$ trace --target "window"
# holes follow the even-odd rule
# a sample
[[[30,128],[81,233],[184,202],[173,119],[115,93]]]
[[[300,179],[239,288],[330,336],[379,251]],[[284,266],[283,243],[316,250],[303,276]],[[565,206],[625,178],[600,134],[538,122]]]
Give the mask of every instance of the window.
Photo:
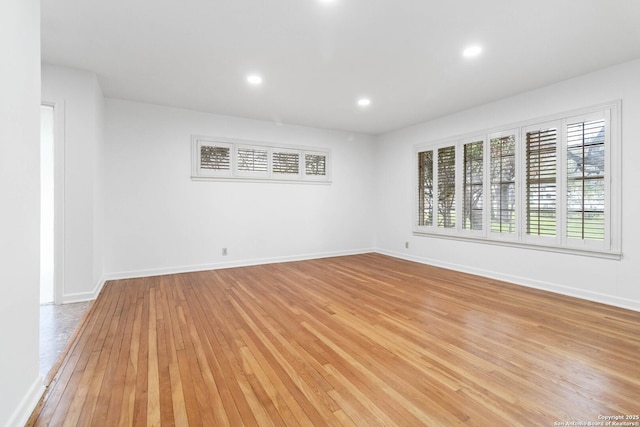
[[[315,154],[305,154],[305,172],[307,176],[313,176],[322,177],[326,176],[326,154]]]
[[[483,141],[476,141],[463,145],[463,156],[464,161],[463,170],[464,174],[463,185],[463,195],[464,199],[463,208],[463,219],[462,228],[470,230],[483,230],[483,195],[484,170]]]
[[[201,153],[201,168],[212,170],[230,170],[230,150],[228,147],[210,146],[203,146],[200,147]]]
[[[255,174],[261,176],[266,176],[268,173],[268,149],[264,147],[252,147],[238,146],[236,151],[237,167],[237,171],[240,173]]]
[[[491,204],[491,231],[497,233],[515,233],[516,207],[516,175],[515,134],[503,136],[496,136],[490,139],[490,162]]]
[[[620,197],[619,102],[527,122],[509,130],[496,130],[479,137],[463,137],[417,148],[417,218],[414,234],[442,235],[451,238],[482,240],[502,245],[543,247],[554,251],[620,258]]]
[[[556,236],[557,174],[557,137],[558,129],[554,127],[545,127],[526,132],[526,153],[525,157],[526,191],[525,201],[526,207],[526,231],[527,235],[544,236]]]
[[[192,136],[192,180],[210,180],[227,179],[330,183],[330,154],[328,150],[309,149],[301,147],[270,146],[266,144],[223,138]]]
[[[419,152],[418,158],[418,183],[419,188],[418,193],[418,225],[423,226],[433,226],[433,150]]]
[[[198,141],[195,148],[199,156],[199,161],[197,165],[197,173],[201,176],[216,177],[231,176],[232,150],[232,146],[228,143],[212,141]]]
[[[567,124],[567,237],[571,239],[592,240],[602,241],[605,237],[605,208],[606,204],[605,179],[605,120],[590,120]]]
[[[455,175],[455,145],[438,149],[438,227],[451,228],[455,227],[455,200],[455,192],[456,188]]]
[[[300,171],[300,154],[296,152],[292,152],[274,151],[272,155],[272,163],[273,167],[272,170],[274,174],[294,175],[295,176],[299,175]]]

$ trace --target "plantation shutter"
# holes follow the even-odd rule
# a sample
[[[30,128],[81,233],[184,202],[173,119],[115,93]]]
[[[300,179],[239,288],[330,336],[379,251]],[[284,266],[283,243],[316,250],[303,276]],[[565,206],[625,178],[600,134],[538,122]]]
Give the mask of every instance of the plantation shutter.
[[[262,174],[266,174],[268,171],[268,151],[266,148],[258,147],[238,147],[236,159],[237,165],[237,171]]]
[[[326,155],[322,154],[311,154],[305,153],[305,175],[310,176],[326,176]]]
[[[455,228],[455,192],[456,188],[455,175],[455,165],[456,149],[455,145],[438,149],[438,162],[437,166],[438,182],[438,226],[445,228]]]
[[[516,187],[515,182],[516,178],[515,161],[515,135],[507,135],[509,136],[490,138],[490,177],[491,207],[491,231],[498,233],[515,233],[516,197]]]
[[[433,150],[423,151],[418,153],[418,226],[433,226]]]
[[[526,231],[528,235],[549,236],[556,236],[557,170],[557,128],[526,132]]]
[[[273,151],[272,156],[272,171],[274,174],[295,175],[300,175],[300,154],[296,152]]]
[[[483,176],[484,172],[483,147],[483,141],[470,142],[464,145],[463,151],[464,161],[463,170],[464,174],[463,187],[463,194],[464,200],[462,229],[482,230],[483,226]]]
[[[231,167],[230,147],[226,146],[219,146],[201,145],[200,150],[200,168],[207,170],[228,171]]]
[[[567,124],[567,237],[572,239],[595,240],[604,240],[605,232],[605,120],[593,120]]]

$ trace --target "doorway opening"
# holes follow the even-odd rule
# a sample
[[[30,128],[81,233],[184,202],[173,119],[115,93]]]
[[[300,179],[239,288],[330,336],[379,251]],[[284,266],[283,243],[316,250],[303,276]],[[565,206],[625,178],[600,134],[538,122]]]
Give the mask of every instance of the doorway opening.
[[[40,304],[54,303],[54,277],[55,272],[54,265],[54,106],[41,105],[41,154],[40,158],[41,194],[40,257]]]

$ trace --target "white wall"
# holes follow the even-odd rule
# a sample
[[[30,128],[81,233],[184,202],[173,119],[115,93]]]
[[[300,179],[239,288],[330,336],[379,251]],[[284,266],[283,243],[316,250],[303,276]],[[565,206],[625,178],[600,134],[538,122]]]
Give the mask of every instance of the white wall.
[[[103,148],[103,109],[104,99],[95,74],[91,72],[44,64],[42,68],[42,102],[54,102],[57,108],[64,108],[64,142],[64,281],[62,293],[62,302],[71,302],[92,299],[101,284],[102,270],[103,226],[103,170],[102,166]]]
[[[105,271],[109,277],[124,277],[320,256],[364,251],[373,248],[372,214],[373,198],[373,146],[372,137],[342,132],[283,125],[267,122],[222,116],[118,100],[106,99],[105,186],[106,192]],[[191,180],[191,134],[248,139],[279,144],[328,148],[332,150],[332,185],[232,182],[196,182]],[[221,256],[222,247],[228,248],[228,256]]]
[[[640,154],[640,60],[631,62],[455,114],[378,137],[376,158],[379,172],[376,183],[377,206],[376,245],[382,252],[419,261],[498,278],[526,285],[640,310],[640,286],[637,285],[640,261],[640,200],[635,183],[640,181],[640,169],[635,163]],[[414,219],[414,146],[451,137],[611,101],[622,98],[622,151],[623,155],[622,184],[622,245],[623,259],[618,261],[513,248],[411,235]],[[410,241],[410,249],[404,249],[404,241]]]
[[[36,0],[3,0],[0,4],[0,92],[0,289],[0,304],[0,426],[23,425],[43,390],[38,370],[39,284],[39,233],[40,219],[39,204],[40,64],[40,2]]]

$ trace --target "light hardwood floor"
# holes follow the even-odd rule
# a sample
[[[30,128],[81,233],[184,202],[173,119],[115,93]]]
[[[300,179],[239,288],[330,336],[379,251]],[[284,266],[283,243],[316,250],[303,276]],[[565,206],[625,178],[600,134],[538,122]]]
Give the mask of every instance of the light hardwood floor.
[[[108,282],[84,322],[29,425],[80,426],[156,425],[197,426],[240,425],[400,425],[552,426],[557,422],[599,422],[599,416],[640,415],[640,313],[562,296],[374,254],[343,257]]]

